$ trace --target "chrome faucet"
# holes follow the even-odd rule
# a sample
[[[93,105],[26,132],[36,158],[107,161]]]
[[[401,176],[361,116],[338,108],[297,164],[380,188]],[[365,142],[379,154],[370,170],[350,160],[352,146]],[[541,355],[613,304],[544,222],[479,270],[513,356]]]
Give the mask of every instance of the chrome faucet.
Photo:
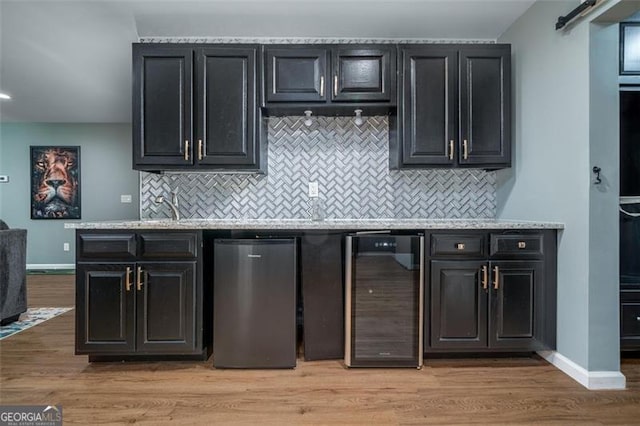
[[[156,197],[155,203],[160,204],[165,203],[169,205],[171,209],[172,215],[172,220],[180,220],[180,216],[178,203],[177,192],[172,190],[171,195],[171,201],[166,200],[164,196],[161,195]]]

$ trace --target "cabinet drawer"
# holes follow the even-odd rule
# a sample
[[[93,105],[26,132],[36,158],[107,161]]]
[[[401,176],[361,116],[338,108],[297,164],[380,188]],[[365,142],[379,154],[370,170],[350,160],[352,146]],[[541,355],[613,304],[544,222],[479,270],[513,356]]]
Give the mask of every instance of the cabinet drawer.
[[[621,296],[620,316],[621,324],[621,339],[632,337],[640,338],[640,293],[638,293],[632,297],[626,297],[622,291]]]
[[[186,233],[182,232],[172,233],[163,232],[161,233],[139,233],[140,245],[139,252],[141,258],[193,258],[197,257],[198,249],[198,233]]]
[[[431,256],[484,256],[486,243],[485,235],[475,234],[431,234]]]
[[[136,255],[136,242],[135,233],[126,233],[122,234],[78,234],[77,239],[77,258],[106,258],[133,259]]]
[[[539,257],[543,255],[543,234],[491,234],[490,245],[490,256],[495,257],[515,256],[520,257]]]

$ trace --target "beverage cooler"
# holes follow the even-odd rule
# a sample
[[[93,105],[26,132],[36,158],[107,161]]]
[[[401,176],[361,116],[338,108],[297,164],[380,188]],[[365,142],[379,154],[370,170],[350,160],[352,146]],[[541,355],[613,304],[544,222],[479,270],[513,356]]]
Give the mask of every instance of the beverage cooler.
[[[424,237],[420,235],[363,234],[346,237],[345,318],[345,364],[349,367],[421,367],[423,358]]]

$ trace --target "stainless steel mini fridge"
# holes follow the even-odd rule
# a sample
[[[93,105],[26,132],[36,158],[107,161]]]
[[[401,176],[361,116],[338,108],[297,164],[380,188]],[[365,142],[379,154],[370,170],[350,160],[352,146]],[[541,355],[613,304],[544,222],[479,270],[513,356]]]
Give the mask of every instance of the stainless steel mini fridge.
[[[213,365],[217,368],[294,368],[296,364],[296,299],[297,269],[296,240],[286,239],[215,239],[214,244],[214,322]]]

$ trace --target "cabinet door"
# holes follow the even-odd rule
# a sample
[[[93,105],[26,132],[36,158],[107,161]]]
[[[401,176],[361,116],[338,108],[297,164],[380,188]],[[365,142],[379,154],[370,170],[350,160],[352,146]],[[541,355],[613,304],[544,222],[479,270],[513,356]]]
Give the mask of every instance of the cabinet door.
[[[149,169],[148,166],[161,165],[189,165],[193,163],[192,146],[192,64],[193,59],[192,48],[182,47],[134,44],[133,49],[133,160],[135,169]]]
[[[137,342],[137,353],[144,353],[183,354],[194,353],[196,349],[196,329],[197,325],[195,304],[196,298],[196,261],[192,262],[142,262],[137,264],[136,277]]]
[[[326,91],[329,83],[325,81],[327,74],[328,51],[322,48],[303,46],[290,46],[292,47],[266,48],[266,102],[323,102],[327,100]]]
[[[539,261],[504,261],[500,262],[491,262],[491,300],[489,316],[489,346],[493,348],[524,350],[523,349],[538,350],[536,337],[539,333],[537,320],[541,320],[543,269],[543,263]]]
[[[391,102],[395,96],[395,46],[382,46],[377,48],[368,47],[364,49],[355,49],[351,47],[337,47],[333,49],[332,58],[333,75],[332,88],[332,101],[374,101]]]
[[[456,48],[441,46],[422,46],[401,48],[402,73],[400,90],[402,91],[400,108],[401,122],[401,145],[402,155],[399,159],[404,166],[437,166],[454,165],[456,156],[458,117],[457,111],[458,101],[457,79],[458,57]]]
[[[258,46],[237,47],[227,46],[196,48],[198,109],[197,108],[198,138],[194,152],[200,165],[209,165],[232,166],[236,165],[249,166],[256,164],[258,153],[256,131],[256,78],[258,51]]]
[[[308,231],[301,240],[300,260],[303,310],[304,340],[304,356],[306,360],[338,359],[344,357],[344,292],[343,283],[344,279],[342,247],[343,234],[341,232],[331,233],[320,231],[316,232]]]
[[[510,45],[479,46],[475,45],[460,50],[460,135],[461,141],[459,159],[461,165],[492,167],[501,167],[510,166],[511,158],[510,146],[511,142],[510,103]]]
[[[620,345],[622,350],[638,350],[640,347],[640,291],[636,290],[620,291]]]
[[[111,353],[126,354],[133,353],[135,349],[135,323],[133,273],[135,264],[131,263],[119,264],[106,264],[78,262],[76,273],[76,354],[100,354]]]
[[[486,266],[486,262],[478,261],[431,261],[431,344],[432,348],[455,350],[477,348],[487,348],[487,292],[482,286],[482,267]]]

